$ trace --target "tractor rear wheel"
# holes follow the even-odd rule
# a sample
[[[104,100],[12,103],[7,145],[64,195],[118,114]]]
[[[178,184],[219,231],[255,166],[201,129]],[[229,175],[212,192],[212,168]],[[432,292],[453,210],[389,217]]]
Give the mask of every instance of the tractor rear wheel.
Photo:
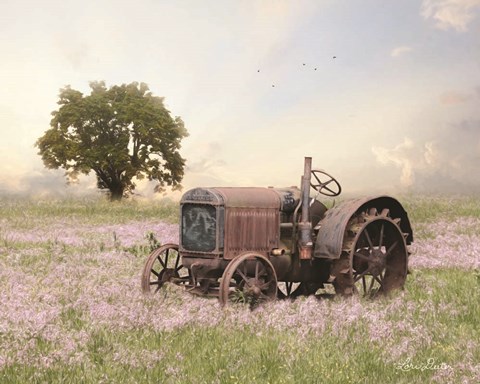
[[[380,294],[385,294],[396,289],[403,288],[406,279],[408,263],[408,254],[404,235],[399,226],[400,219],[391,218],[388,209],[384,209],[379,213],[376,208],[371,208],[367,211],[357,214],[349,222],[345,233],[341,257],[333,262],[332,269],[332,274],[335,278],[333,283],[337,293],[344,295],[358,294],[370,297]]]

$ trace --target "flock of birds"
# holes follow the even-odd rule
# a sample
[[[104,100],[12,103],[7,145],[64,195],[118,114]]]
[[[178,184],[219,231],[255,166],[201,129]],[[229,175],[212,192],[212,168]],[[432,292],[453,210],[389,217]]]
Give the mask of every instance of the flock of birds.
[[[308,65],[306,63],[302,63],[303,67],[304,66]],[[314,67],[314,71],[318,70],[317,69],[317,67]],[[336,56],[333,56],[332,59],[336,59]],[[257,72],[258,73],[262,70],[258,69]],[[275,84],[272,84],[272,87],[275,87]]]

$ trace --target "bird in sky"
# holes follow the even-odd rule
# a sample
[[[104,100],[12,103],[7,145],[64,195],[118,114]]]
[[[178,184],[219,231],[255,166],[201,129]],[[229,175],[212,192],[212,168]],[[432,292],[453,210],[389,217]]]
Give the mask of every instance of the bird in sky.
[[[336,59],[338,57],[336,56],[332,56],[332,59]],[[314,71],[317,71],[318,67],[314,67]],[[306,66],[307,65],[306,63],[302,63],[302,66]],[[258,73],[262,70],[258,69],[257,68],[257,73]],[[275,86],[275,84],[272,84],[271,87],[274,88]]]

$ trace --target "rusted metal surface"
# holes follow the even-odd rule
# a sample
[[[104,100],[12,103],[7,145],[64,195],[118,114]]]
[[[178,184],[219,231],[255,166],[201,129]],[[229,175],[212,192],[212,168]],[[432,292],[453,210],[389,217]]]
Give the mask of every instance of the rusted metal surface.
[[[310,198],[309,196],[311,177],[311,157],[306,157],[304,165],[304,174],[302,178],[302,193],[301,216],[301,221],[298,225],[298,231],[299,235],[298,244],[300,259],[305,260],[311,259],[312,255],[313,242],[312,239],[312,224],[310,220],[309,213]]]
[[[224,259],[230,260],[247,251],[256,252],[266,256],[273,248],[278,248],[279,244],[280,230],[280,208],[281,204],[280,197],[273,189],[263,188],[218,188],[217,191],[223,196],[225,203],[225,225],[224,230],[225,236],[224,253],[223,255]]]
[[[317,195],[336,196],[341,192],[340,184],[326,172],[312,169],[311,158],[305,158],[301,187],[277,188],[246,188],[242,187],[196,188],[185,192],[180,203],[180,243],[178,247],[170,244],[151,254],[144,269],[141,288],[146,292],[162,287],[167,282],[184,285],[190,292],[207,296],[218,296],[223,304],[230,300],[231,293],[241,298],[249,297],[255,301],[274,298],[278,282],[285,285],[283,296],[291,297],[314,294],[326,284],[333,284],[337,293],[347,295],[358,292],[369,295],[402,287],[405,281],[408,264],[407,245],[414,240],[407,212],[397,200],[388,196],[367,197],[346,201],[328,210],[323,203],[310,197],[310,186],[317,190]]]
[[[409,245],[413,240],[413,234],[407,214],[399,202],[394,198],[387,196],[380,196],[378,197],[367,197],[346,201],[327,211],[324,218],[320,223],[321,226],[318,232],[314,252],[314,257],[322,258],[335,259],[339,258],[342,251],[342,246],[346,228],[349,220],[356,212],[360,212],[366,207],[375,208],[380,212],[384,209],[389,209],[391,216],[400,219],[400,227],[403,233],[406,233],[406,241]]]
[[[141,284],[143,293],[154,293],[159,291],[165,283],[170,282],[179,285],[189,286],[192,281],[189,269],[182,265],[181,257],[178,251],[178,245],[174,244],[165,244],[152,252],[149,256],[143,270]]]
[[[210,190],[217,192],[223,197],[224,203],[226,208],[251,208],[256,209],[263,208],[267,209],[269,208],[280,210],[280,196],[272,189],[267,188],[241,187],[237,187],[235,188],[213,188]]]
[[[268,258],[260,254],[253,252],[246,252],[241,254],[226,267],[219,289],[219,297],[222,307],[231,301],[235,301],[249,304],[252,308],[264,302],[275,299],[277,294],[277,279],[275,270]]]
[[[236,256],[246,251],[253,251],[261,254],[266,255],[273,249],[279,246],[280,229],[279,222],[279,211],[275,208],[241,208],[227,207],[225,210],[225,234],[224,259],[232,259]]]
[[[405,237],[398,225],[398,218],[391,218],[389,209],[385,208],[380,212],[374,207],[370,207],[363,212],[355,214],[349,221],[343,243],[343,250],[339,259],[333,261],[331,274],[335,277],[333,284],[337,293],[344,295],[358,294],[369,297],[378,294],[384,294],[396,289],[403,287],[407,275],[408,253],[406,248]]]

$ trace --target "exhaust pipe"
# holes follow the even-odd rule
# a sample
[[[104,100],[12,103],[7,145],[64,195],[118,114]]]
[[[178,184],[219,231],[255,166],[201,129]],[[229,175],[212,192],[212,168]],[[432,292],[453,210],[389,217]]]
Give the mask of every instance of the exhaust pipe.
[[[300,259],[312,259],[312,254],[313,243],[312,238],[312,224],[309,220],[309,204],[311,175],[312,163],[312,157],[305,157],[304,168],[304,174],[302,178],[302,202],[301,221],[299,224],[299,249]]]

